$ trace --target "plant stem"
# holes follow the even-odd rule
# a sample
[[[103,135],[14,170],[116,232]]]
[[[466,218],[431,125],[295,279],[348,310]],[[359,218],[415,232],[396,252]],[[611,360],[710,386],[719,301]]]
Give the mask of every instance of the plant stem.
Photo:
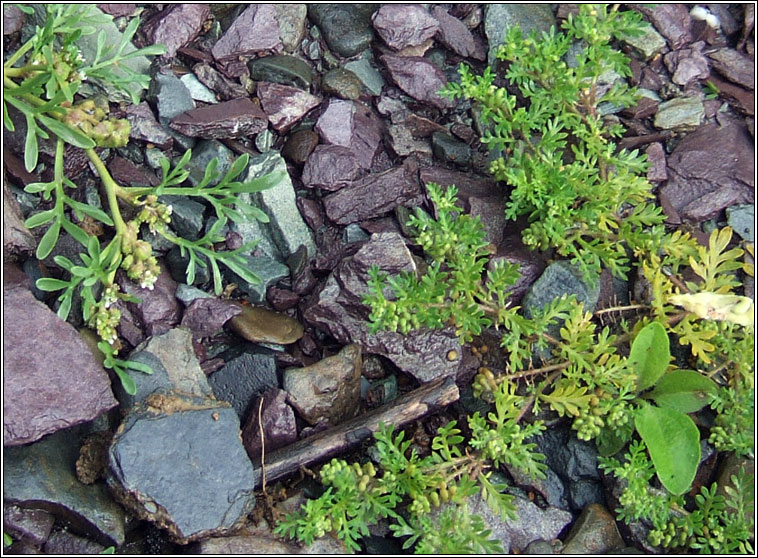
[[[22,77],[29,72],[36,71],[44,71],[48,70],[48,66],[44,65],[35,65],[33,64],[18,68],[4,67],[4,76],[11,78],[12,77]]]
[[[109,205],[111,215],[113,219],[117,236],[120,236],[126,233],[126,225],[121,215],[118,203],[117,192],[120,187],[113,179],[104,164],[102,160],[93,148],[83,150],[93,164],[104,185]]]
[[[33,46],[33,36],[13,54],[4,64],[4,72],[5,74],[9,69],[13,69],[10,67]]]

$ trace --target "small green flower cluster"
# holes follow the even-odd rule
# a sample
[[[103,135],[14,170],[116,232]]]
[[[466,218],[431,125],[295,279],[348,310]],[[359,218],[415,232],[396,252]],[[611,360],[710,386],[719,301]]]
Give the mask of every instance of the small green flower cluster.
[[[63,122],[68,125],[77,128],[93,140],[98,147],[124,147],[128,143],[131,126],[126,119],[115,119],[108,116],[107,110],[97,105],[93,99],[85,99],[67,110]]]

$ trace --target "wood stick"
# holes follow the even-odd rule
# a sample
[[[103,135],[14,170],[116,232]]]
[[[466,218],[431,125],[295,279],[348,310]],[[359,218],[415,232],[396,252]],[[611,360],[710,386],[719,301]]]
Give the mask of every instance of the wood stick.
[[[424,385],[375,410],[354,418],[334,427],[269,453],[265,462],[266,480],[268,484],[285,476],[299,471],[301,466],[308,466],[317,462],[322,462],[338,454],[343,453],[358,445],[378,431],[382,423],[392,424],[398,427],[432,412],[436,411],[458,400],[460,393],[453,377],[444,377]],[[262,477],[260,464],[256,464],[255,483],[256,489],[261,487]]]

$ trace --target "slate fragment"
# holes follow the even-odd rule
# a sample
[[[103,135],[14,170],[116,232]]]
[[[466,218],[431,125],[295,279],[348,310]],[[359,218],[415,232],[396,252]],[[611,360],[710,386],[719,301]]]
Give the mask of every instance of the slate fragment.
[[[374,36],[370,20],[372,13],[376,10],[376,6],[358,3],[352,4],[326,4],[314,3],[308,5],[308,18],[318,27],[330,49],[341,57],[352,57],[369,47]]]
[[[319,188],[330,191],[335,191],[349,184],[360,176],[361,168],[357,158],[352,150],[340,145],[317,145],[304,165],[302,175],[303,185],[309,188]]]
[[[260,82],[257,85],[257,95],[261,102],[263,110],[268,116],[273,128],[281,135],[285,134],[312,109],[320,104],[320,98],[296,87],[276,83]]]
[[[33,234],[28,230],[24,224],[24,219],[20,208],[16,198],[11,191],[4,172],[3,181],[3,261],[9,261],[17,257],[30,254],[35,251],[37,244]]]
[[[471,58],[482,61],[486,59],[486,51],[483,45],[479,42],[475,40],[474,36],[465,24],[459,19],[449,14],[447,10],[441,6],[433,6],[431,10],[431,14],[437,21],[439,25],[436,36],[445,46],[457,54],[464,57]]]
[[[279,51],[283,48],[279,35],[279,28],[276,18],[276,10],[274,4],[251,4],[238,16],[220,39],[212,47],[211,52],[217,61],[226,62],[233,60],[241,56],[248,56],[264,50]]]
[[[315,128],[324,143],[344,146],[352,150],[362,168],[369,169],[381,148],[382,124],[369,108],[361,103],[337,99],[331,99],[326,108],[317,121]]]
[[[372,16],[373,26],[377,33],[388,46],[397,51],[410,46],[418,46],[434,36],[440,26],[437,20],[429,14],[428,10],[418,4],[383,4]]]
[[[252,347],[244,350],[239,354],[234,355],[223,353],[222,357],[226,362],[222,367],[211,375],[208,381],[216,398],[231,404],[241,421],[252,411],[251,404],[255,398],[261,395],[269,389],[278,387],[277,367],[275,353],[268,349]]]
[[[689,12],[688,7],[682,4],[664,4],[650,5],[638,4],[631,7],[642,13],[649,20],[659,33],[666,38],[672,50],[676,50],[691,42],[692,38],[690,33],[691,19]]]
[[[156,119],[148,103],[144,101],[137,105],[129,105],[126,109],[126,117],[131,126],[130,131],[130,138],[151,143],[163,149],[169,149],[173,143],[173,139],[161,126]]]
[[[393,81],[406,93],[415,99],[440,109],[451,108],[455,106],[455,101],[441,96],[438,92],[447,84],[447,80],[441,70],[424,57],[402,57],[387,54],[379,57],[385,65]]]
[[[185,112],[173,118],[170,123],[171,128],[190,137],[201,137],[207,139],[225,138],[224,139],[243,137],[256,134],[266,129],[268,125],[267,115],[250,98],[241,98],[209,106],[195,109]]]
[[[145,23],[142,29],[151,44],[164,44],[167,50],[164,56],[173,57],[178,49],[193,41],[200,33],[204,23],[211,13],[207,4],[175,4],[169,6]]]
[[[195,299],[188,305],[183,314],[181,325],[189,329],[197,339],[211,336],[219,331],[227,321],[243,311],[234,301],[214,298]]]
[[[164,268],[151,289],[143,288],[128,279],[123,271],[117,272],[116,279],[120,286],[122,291],[139,299],[139,303],[128,302],[128,307],[141,321],[144,325],[146,334],[150,336],[167,332],[180,322],[182,308],[175,296],[177,284]]]
[[[755,87],[755,61],[741,54],[736,50],[729,48],[721,48],[709,53],[708,56],[714,69],[730,81],[740,85],[745,88],[753,91]]]
[[[192,67],[193,72],[200,82],[216,93],[222,100],[230,100],[248,96],[248,93],[244,86],[227,78],[207,63],[201,62]]]
[[[260,410],[260,416],[263,428],[259,422],[259,409],[260,399],[254,402],[241,433],[244,446],[251,460],[255,463],[261,463],[261,450],[263,446],[261,442],[261,431],[263,432],[265,443],[265,451],[268,452],[289,445],[297,440],[297,431],[294,411],[286,402],[287,392],[275,387],[265,392],[262,396],[262,406]]]

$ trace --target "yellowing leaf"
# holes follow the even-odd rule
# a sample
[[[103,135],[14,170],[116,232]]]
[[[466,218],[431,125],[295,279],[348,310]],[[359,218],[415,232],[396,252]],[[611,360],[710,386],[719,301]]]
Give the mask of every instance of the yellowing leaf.
[[[669,302],[678,305],[704,319],[722,321],[728,321],[746,327],[752,327],[754,323],[754,305],[752,300],[747,297],[736,295],[703,292],[690,294],[670,295]]]

